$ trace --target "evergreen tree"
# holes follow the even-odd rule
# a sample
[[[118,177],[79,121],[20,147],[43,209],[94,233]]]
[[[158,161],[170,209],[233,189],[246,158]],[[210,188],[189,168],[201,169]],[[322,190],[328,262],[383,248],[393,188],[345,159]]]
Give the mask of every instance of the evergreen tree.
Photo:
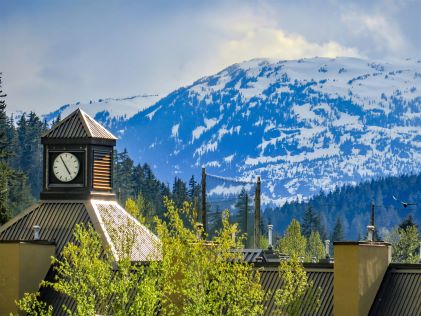
[[[248,194],[245,189],[244,186],[237,198],[237,203],[236,201],[235,207],[237,211],[236,220],[239,225],[240,230],[243,234],[248,232],[248,219],[251,206],[250,205],[250,200]]]
[[[410,214],[399,224],[399,228],[404,230],[411,226],[418,228],[418,226],[415,222],[412,215]]]
[[[7,126],[6,105],[5,100],[6,94],[4,94],[2,90],[1,73],[0,74],[0,225],[4,224],[10,217],[10,211],[8,207],[8,181],[10,174],[9,168],[6,163],[8,157],[7,148]]]
[[[134,197],[133,190],[133,179],[132,175],[133,167],[133,160],[130,158],[126,149],[124,149],[123,152],[119,153],[116,151],[115,167],[114,172],[115,177],[114,178],[114,188],[116,191],[119,202],[122,204],[130,197]]]
[[[179,178],[175,177],[172,190],[172,199],[178,208],[181,208],[184,202],[188,201],[188,192],[187,187],[185,182],[184,182]]]
[[[188,193],[189,199],[192,204],[194,210],[195,208],[196,212],[198,212],[200,208],[200,201],[201,189],[201,185],[197,183],[197,182],[194,177],[194,175],[193,174],[189,181],[189,186]]]
[[[312,231],[314,231],[316,216],[315,211],[314,213],[313,208],[310,204],[305,210],[303,215],[302,226],[302,231],[303,235],[307,238],[309,238]]]
[[[342,217],[338,216],[336,220],[336,221],[332,235],[332,242],[335,241],[340,241],[344,240],[344,235],[345,237],[344,231],[344,227]]]

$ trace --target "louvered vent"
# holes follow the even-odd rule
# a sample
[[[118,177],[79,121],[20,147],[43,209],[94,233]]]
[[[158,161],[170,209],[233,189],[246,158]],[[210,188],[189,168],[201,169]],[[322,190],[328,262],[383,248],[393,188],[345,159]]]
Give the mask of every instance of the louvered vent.
[[[94,150],[93,181],[93,188],[101,190],[112,190],[111,183],[111,152],[102,150]]]

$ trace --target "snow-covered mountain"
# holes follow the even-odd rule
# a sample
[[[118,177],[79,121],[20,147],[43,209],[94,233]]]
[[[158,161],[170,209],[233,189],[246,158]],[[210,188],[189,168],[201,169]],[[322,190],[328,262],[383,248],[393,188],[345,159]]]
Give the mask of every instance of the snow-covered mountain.
[[[77,108],[82,108],[90,115],[103,123],[103,124],[112,129],[116,122],[124,121],[131,117],[138,112],[146,109],[156,103],[159,99],[159,95],[139,95],[125,98],[108,98],[95,100],[91,100],[87,102],[77,102],[69,104],[65,104],[55,111],[41,117],[49,123],[53,122],[59,115],[62,118],[73,112]]]
[[[368,178],[421,171],[421,61],[411,59],[389,62],[381,62],[352,58],[314,58],[291,61],[257,59],[233,65],[214,75],[200,79],[189,86],[178,89],[148,108],[112,126],[113,132],[120,136],[119,149],[127,148],[132,158],[139,162],[150,162],[159,178],[171,182],[175,175],[186,179],[192,174],[199,175],[201,166],[206,166],[208,172],[217,175],[242,179],[249,179],[261,175],[264,201],[281,204],[288,199],[307,197],[323,190],[328,190],[345,183],[355,183]]]

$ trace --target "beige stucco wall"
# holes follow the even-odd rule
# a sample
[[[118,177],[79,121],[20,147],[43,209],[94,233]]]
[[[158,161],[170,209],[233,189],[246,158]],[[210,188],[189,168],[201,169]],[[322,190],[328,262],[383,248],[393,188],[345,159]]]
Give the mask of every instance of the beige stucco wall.
[[[45,277],[51,264],[51,256],[53,256],[55,251],[55,246],[47,243],[7,242],[0,242],[0,315],[8,315],[11,313],[17,313],[17,309],[14,301],[22,297],[25,292],[34,292],[38,291],[40,283]]]
[[[364,316],[368,314],[384,275],[391,260],[391,246],[386,243],[335,243],[334,248],[334,315],[359,315]]]

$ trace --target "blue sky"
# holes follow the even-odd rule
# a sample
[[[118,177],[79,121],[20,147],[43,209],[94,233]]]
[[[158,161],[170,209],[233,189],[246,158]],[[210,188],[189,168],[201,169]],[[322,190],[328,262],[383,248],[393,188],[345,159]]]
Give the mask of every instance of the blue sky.
[[[302,0],[291,1],[245,0],[218,1],[118,1],[0,0],[0,70],[3,74],[3,87],[7,95],[8,112],[34,110],[40,114],[48,112],[65,103],[109,97],[123,97],[141,94],[165,94],[181,86],[189,84],[200,77],[214,73],[233,63],[253,58],[262,57],[289,59],[318,56],[352,56],[377,59],[390,59],[411,57],[420,58],[421,1],[389,0],[378,1]]]

